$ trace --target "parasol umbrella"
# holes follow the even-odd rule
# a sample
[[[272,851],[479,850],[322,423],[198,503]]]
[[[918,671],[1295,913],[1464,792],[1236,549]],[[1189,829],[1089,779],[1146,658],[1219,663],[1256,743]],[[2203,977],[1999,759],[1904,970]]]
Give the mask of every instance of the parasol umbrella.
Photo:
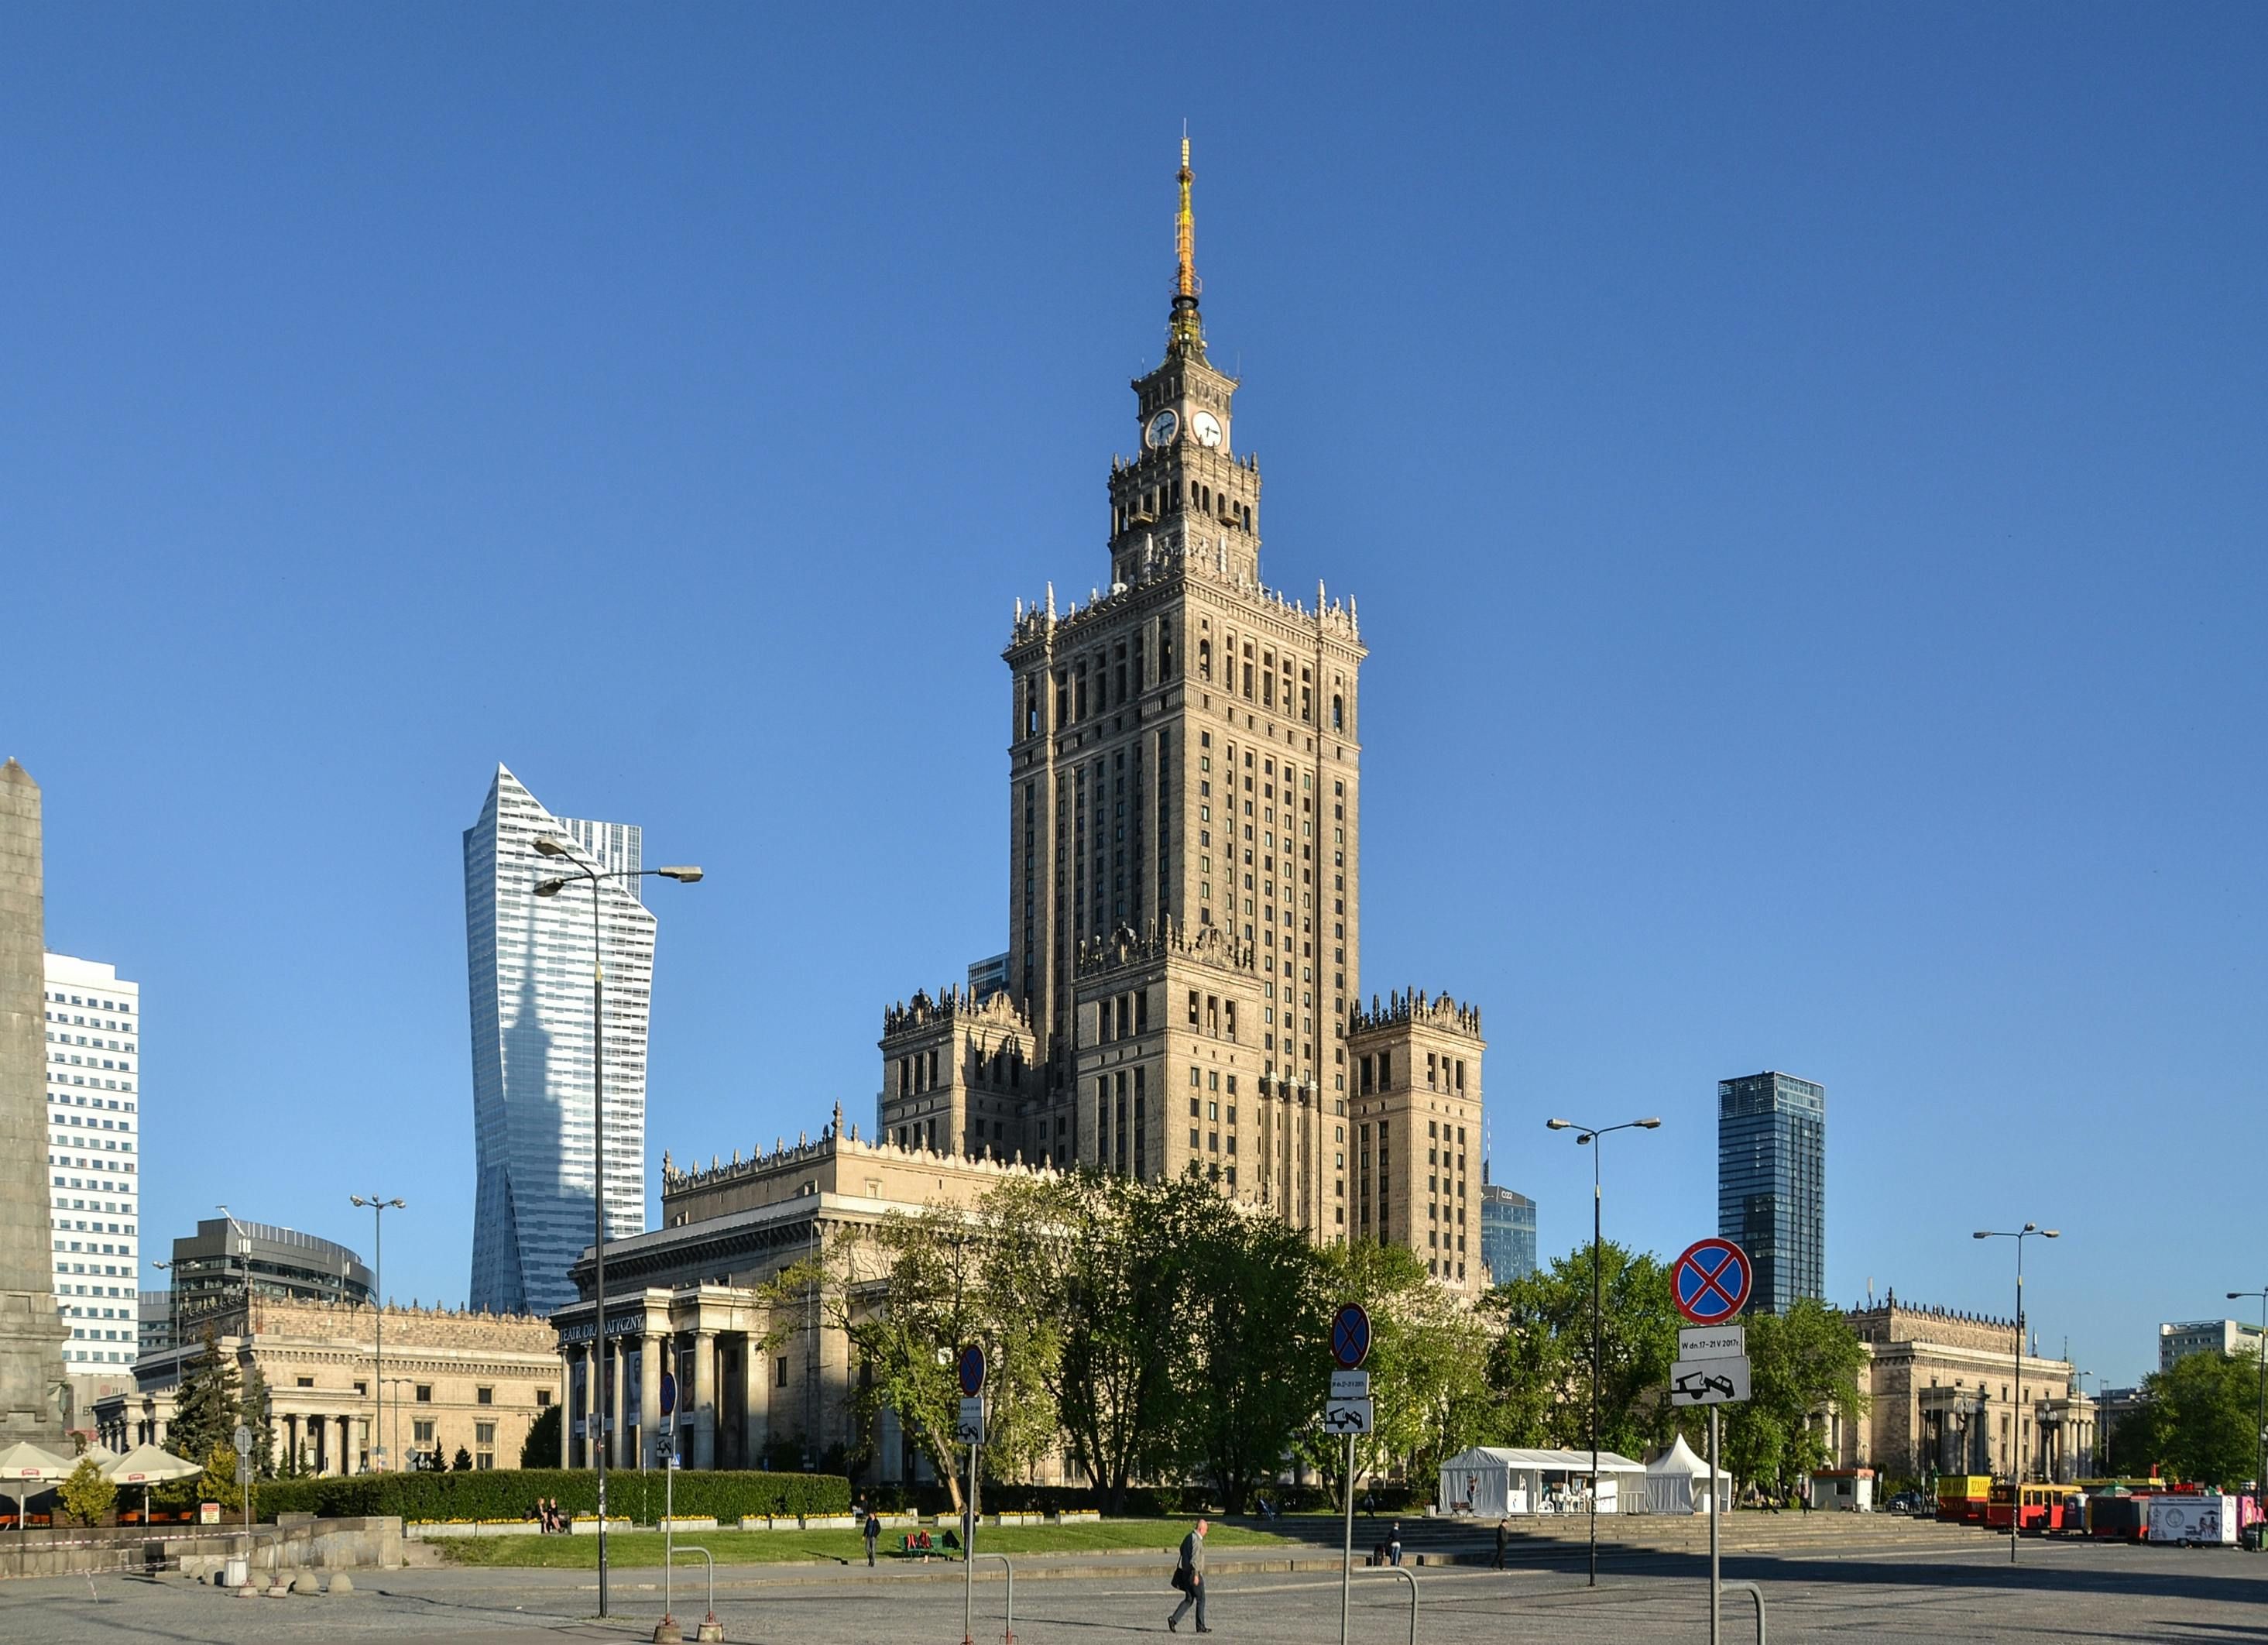
[[[76,1464],[25,1441],[0,1449],[0,1488],[17,1498],[19,1541],[26,1528],[25,1502],[36,1487],[68,1478]]]
[[[144,1442],[102,1464],[103,1474],[117,1485],[142,1484],[144,1490],[144,1529],[150,1525],[150,1486],[202,1473],[202,1468],[151,1443]]]

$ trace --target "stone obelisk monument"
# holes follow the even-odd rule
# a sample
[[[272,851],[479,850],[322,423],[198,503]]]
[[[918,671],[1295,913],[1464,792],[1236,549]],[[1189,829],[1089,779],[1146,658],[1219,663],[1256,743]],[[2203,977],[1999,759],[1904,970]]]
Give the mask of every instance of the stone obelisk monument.
[[[40,789],[23,767],[11,758],[0,767],[0,1447],[23,1439],[53,1448],[63,1445],[71,1418],[70,1389],[61,1354],[70,1331],[57,1312],[54,1287],[45,1112],[43,865]]]

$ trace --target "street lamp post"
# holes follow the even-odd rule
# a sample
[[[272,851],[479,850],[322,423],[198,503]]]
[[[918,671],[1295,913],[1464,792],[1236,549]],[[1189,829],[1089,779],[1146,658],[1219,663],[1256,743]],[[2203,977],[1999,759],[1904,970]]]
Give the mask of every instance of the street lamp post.
[[[1576,1129],[1578,1146],[1592,1146],[1594,1166],[1594,1348],[1591,1380],[1591,1442],[1592,1462],[1589,1497],[1589,1586],[1596,1587],[1598,1554],[1596,1511],[1599,1491],[1600,1385],[1603,1374],[1602,1203],[1599,1138],[1616,1131],[1636,1128],[1652,1130],[1660,1127],[1659,1118],[1647,1118],[1608,1127],[1587,1126],[1556,1117],[1547,1121],[1547,1130]]]
[[[351,1194],[350,1202],[357,1206],[372,1208],[374,1220],[374,1276],[375,1366],[373,1383],[376,1393],[372,1451],[375,1461],[388,1465],[394,1458],[387,1445],[385,1427],[385,1379],[383,1361],[383,1317],[384,1302],[382,1252],[382,1212],[387,1208],[407,1208],[402,1199]]]
[[[2014,1398],[2012,1413],[2010,1558],[2016,1563],[2022,1515],[2021,1491],[2024,1472],[2021,1370],[2025,1343],[2023,1297],[2023,1240],[2033,1236],[2051,1239],[2059,1237],[2059,1229],[2043,1229],[2029,1221],[2017,1231],[1977,1230],[1972,1237],[1980,1241],[1999,1237],[2011,1238],[2016,1247],[2016,1302]]]
[[[2260,1365],[2258,1411],[2256,1427],[2256,1464],[2255,1487],[2256,1498],[2264,1490],[2268,1490],[2268,1287],[2255,1290],[2231,1291],[2226,1294],[2228,1301],[2259,1297],[2263,1303],[2263,1333],[2261,1341],[2257,1346]]]
[[[703,870],[696,865],[672,866],[646,870],[606,870],[594,868],[574,858],[568,845],[549,836],[534,841],[534,850],[562,872],[539,882],[533,889],[538,897],[554,897],[574,881],[587,882],[593,893],[593,981],[594,1192],[594,1282],[595,1307],[593,1359],[599,1396],[598,1433],[595,1444],[598,1526],[598,1615],[609,1615],[609,1575],[607,1540],[607,1467],[609,1436],[606,1430],[614,1397],[607,1353],[605,1256],[607,1232],[604,1197],[603,1020],[602,881],[657,876],[691,885],[703,879]]]

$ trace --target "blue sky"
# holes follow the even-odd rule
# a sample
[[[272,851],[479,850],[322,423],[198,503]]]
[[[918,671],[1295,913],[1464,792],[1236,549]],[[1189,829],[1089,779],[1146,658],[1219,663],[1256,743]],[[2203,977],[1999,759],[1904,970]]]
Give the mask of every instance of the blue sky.
[[[1582,1237],[1587,1162],[1543,1118],[1666,1119],[1608,1155],[1609,1233],[1669,1252],[1714,1228],[1713,1081],[1771,1066],[1830,1091],[1830,1286],[2006,1311],[2009,1253],[1966,1235],[2031,1218],[2066,1232],[2031,1265],[2036,1329],[2117,1382],[2149,1368],[2157,1320],[2209,1316],[2264,1273],[2235,1236],[2264,1148],[2262,679],[2265,15],[2255,7],[1633,7],[1447,11],[707,8],[17,8],[0,19],[0,122],[13,253],[0,268],[0,741],[47,788],[50,946],[116,963],[146,986],[149,1253],[214,1204],[366,1245],[350,1191],[397,1192],[387,1288],[452,1302],[465,1294],[473,1176],[460,843],[501,759],[556,811],[643,823],[650,859],[704,862],[702,887],[660,887],[651,1149],[704,1157],[873,1110],[880,1007],[1005,945],[1005,642],[1012,600],[1102,581],[1108,457],[1134,445],[1129,381],[1163,346],[1175,138],[1189,122],[1214,358],[1242,373],[1238,441],[1263,459],[1265,574],[1356,595],[1367,639],[1365,982],[1469,995],[1485,1010],[1496,1176],[1539,1199],[1547,1250]]]

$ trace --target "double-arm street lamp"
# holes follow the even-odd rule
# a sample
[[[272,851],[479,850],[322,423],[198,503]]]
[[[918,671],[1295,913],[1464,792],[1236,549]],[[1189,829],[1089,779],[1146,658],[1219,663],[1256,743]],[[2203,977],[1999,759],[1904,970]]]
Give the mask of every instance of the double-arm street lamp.
[[[592,892],[593,958],[593,985],[594,1190],[594,1291],[596,1301],[592,1361],[600,1407],[593,1450],[597,1474],[599,1616],[610,1613],[607,1540],[607,1427],[613,1392],[607,1368],[605,1250],[607,1231],[604,1196],[605,1138],[603,1079],[604,977],[602,937],[602,881],[659,876],[688,885],[703,880],[704,871],[697,866],[672,866],[644,870],[607,870],[591,867],[575,858],[567,844],[549,837],[534,841],[534,849],[560,871],[533,888],[537,897],[552,898],[576,881],[588,882]]]
[[[2016,1251],[2016,1301],[2014,1401],[2011,1416],[2011,1526],[2010,1555],[2012,1563],[2016,1562],[2022,1516],[2021,1489],[2024,1473],[2023,1406],[2021,1383],[2021,1365],[2025,1349],[2023,1294],[2023,1240],[2033,1236],[2052,1240],[2059,1236],[2059,1229],[2043,1229],[2029,1221],[2017,1231],[1977,1230],[1972,1236],[1977,1241],[2006,1236],[2014,1242]]]
[[[1662,1122],[1657,1118],[1648,1118],[1607,1127],[1587,1126],[1557,1117],[1547,1121],[1547,1130],[1577,1130],[1577,1146],[1591,1146],[1594,1163],[1594,1348],[1591,1380],[1591,1453],[1589,1531],[1589,1586],[1597,1586],[1597,1503],[1599,1494],[1600,1385],[1603,1371],[1602,1306],[1602,1203],[1599,1139],[1624,1129],[1658,1129]]]
[[[2256,1345],[2260,1362],[2260,1379],[2259,1407],[2256,1428],[2257,1440],[2255,1487],[2256,1494],[2268,1486],[2268,1287],[2258,1289],[2227,1292],[2227,1300],[2260,1298],[2263,1303],[2263,1332],[2261,1341]]]
[[[382,1258],[382,1211],[407,1207],[402,1199],[356,1194],[350,1197],[352,1206],[372,1208],[374,1219],[374,1279],[375,1363],[373,1385],[377,1395],[371,1448],[372,1459],[382,1471],[393,1459],[387,1444],[384,1422],[386,1383],[383,1362],[383,1321],[384,1298]]]

